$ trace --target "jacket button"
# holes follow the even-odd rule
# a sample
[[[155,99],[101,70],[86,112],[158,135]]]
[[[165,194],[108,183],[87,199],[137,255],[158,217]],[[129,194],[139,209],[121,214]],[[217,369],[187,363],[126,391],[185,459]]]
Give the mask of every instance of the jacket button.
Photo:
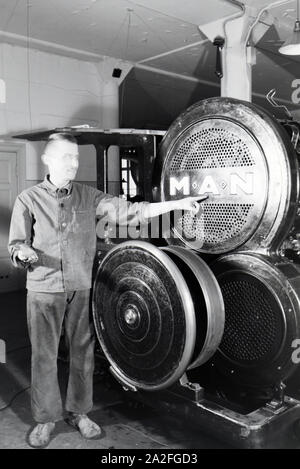
[[[62,227],[66,227],[67,224],[64,222],[62,223]]]

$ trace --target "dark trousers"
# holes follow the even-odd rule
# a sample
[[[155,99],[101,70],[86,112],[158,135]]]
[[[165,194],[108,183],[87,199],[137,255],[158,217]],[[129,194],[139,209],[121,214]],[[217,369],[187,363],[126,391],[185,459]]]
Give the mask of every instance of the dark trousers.
[[[65,333],[69,348],[69,375],[65,407],[66,411],[85,414],[92,409],[92,393],[94,362],[94,334],[93,325],[90,320],[89,307],[90,289],[60,293],[45,293],[28,291],[27,298],[27,316],[29,333],[32,349],[31,376],[31,397],[32,413],[35,420],[40,423],[51,421],[59,421],[62,417],[62,404],[57,373],[57,359],[59,342],[64,320]]]

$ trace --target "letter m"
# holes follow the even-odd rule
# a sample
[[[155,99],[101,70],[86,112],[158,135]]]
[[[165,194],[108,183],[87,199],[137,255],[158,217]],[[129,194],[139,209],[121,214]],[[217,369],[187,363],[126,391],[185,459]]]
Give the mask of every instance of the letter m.
[[[189,195],[190,190],[189,185],[189,178],[190,177],[186,176],[179,181],[174,177],[170,177],[170,196],[172,195],[176,195],[176,191],[182,191],[183,189],[183,195]]]

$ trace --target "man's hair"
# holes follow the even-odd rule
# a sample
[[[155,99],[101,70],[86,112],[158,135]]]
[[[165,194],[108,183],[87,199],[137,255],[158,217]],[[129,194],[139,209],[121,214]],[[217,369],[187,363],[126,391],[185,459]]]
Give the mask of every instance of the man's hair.
[[[53,144],[58,143],[56,142],[66,141],[68,142],[77,144],[77,140],[72,134],[65,132],[62,132],[58,133],[54,133],[50,135],[49,136],[45,145],[43,154],[49,153],[49,151]]]
[[[67,141],[73,143],[77,143],[77,139],[71,134],[66,132],[61,132],[59,133],[54,133],[50,135],[49,136],[47,142],[47,143],[53,141]]]

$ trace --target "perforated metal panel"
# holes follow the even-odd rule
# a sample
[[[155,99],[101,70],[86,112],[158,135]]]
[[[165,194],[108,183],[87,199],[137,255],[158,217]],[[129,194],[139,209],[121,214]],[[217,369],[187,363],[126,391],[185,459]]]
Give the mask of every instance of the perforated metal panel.
[[[216,204],[204,203],[201,214],[197,216],[187,213],[178,219],[177,226],[177,232],[183,233],[184,237],[188,240],[195,240],[203,243],[212,247],[225,243],[239,235],[247,224],[247,222],[251,215],[251,212],[254,208],[254,204]]]
[[[226,310],[226,325],[220,349],[223,354],[229,359],[236,362],[250,364],[253,362],[263,360],[275,354],[280,348],[284,335],[285,325],[281,307],[276,301],[273,293],[261,282],[251,275],[246,275],[242,273],[236,274],[229,272],[228,275],[222,277],[219,281],[222,292]]]
[[[198,122],[184,131],[170,149],[164,165],[162,182],[164,199],[168,200],[174,189],[178,188],[176,197],[187,195],[209,195],[209,199],[203,203],[201,212],[195,216],[188,212],[178,215],[174,227],[175,235],[191,247],[201,250],[213,252],[225,252],[229,246],[233,248],[246,241],[254,231],[261,218],[265,205],[268,187],[267,168],[264,156],[259,146],[253,137],[237,123],[218,119],[210,119]]]
[[[280,382],[296,369],[297,365],[292,359],[292,343],[299,334],[299,267],[281,258],[242,253],[224,255],[215,260],[211,266],[219,284],[222,292],[225,308],[225,325],[223,337],[217,353],[213,358],[214,364],[221,374],[226,376],[238,385],[244,384],[253,386],[268,385]]]
[[[197,170],[209,168],[240,167],[255,166],[255,161],[252,156],[249,148],[244,141],[234,133],[228,130],[215,128],[212,126],[211,128],[196,130],[187,138],[183,142],[172,159],[170,171],[183,170]]]

